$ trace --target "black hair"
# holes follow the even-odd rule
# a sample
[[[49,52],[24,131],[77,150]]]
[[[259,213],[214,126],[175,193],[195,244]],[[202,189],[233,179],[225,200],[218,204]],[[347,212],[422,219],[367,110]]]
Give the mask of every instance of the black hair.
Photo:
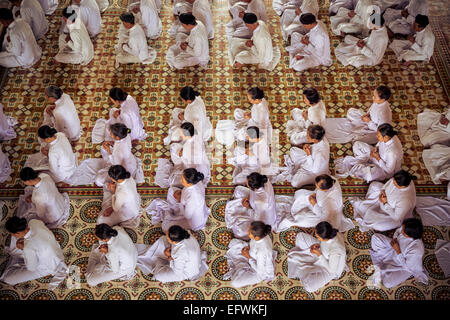
[[[24,231],[27,228],[28,224],[26,219],[24,218],[20,218],[16,216],[13,216],[6,221],[5,226],[5,227],[7,231],[13,234],[15,233]]]
[[[315,88],[307,88],[303,90],[303,94],[305,95],[307,99],[311,104],[315,104],[319,102],[321,98],[318,92]]]
[[[50,85],[52,86],[48,86],[45,90],[45,94],[49,97],[51,97],[57,99],[57,100],[60,99],[63,94],[63,90],[60,88],[56,86]]]
[[[307,130],[309,135],[311,139],[317,139],[315,140],[321,141],[325,134],[325,130],[322,126],[318,125],[310,125]]]
[[[423,233],[424,232],[422,223],[419,219],[415,218],[407,218],[409,219],[405,219],[402,223],[403,226],[404,224],[404,231],[408,236],[413,238],[414,239],[419,239],[422,237]]]
[[[243,19],[244,23],[249,24],[253,24],[257,22],[258,20],[257,16],[253,13],[244,13]]]
[[[420,28],[424,28],[429,25],[429,20],[428,16],[419,14],[415,17],[415,22],[418,24]]]
[[[195,100],[196,97],[200,95],[200,93],[193,88],[189,86],[184,86],[180,91],[180,97],[185,100]]]
[[[408,172],[404,170],[400,170],[396,172],[393,177],[396,182],[399,186],[405,187],[409,186],[414,177]]]
[[[185,136],[190,136],[190,137],[194,136],[195,132],[195,129],[192,123],[188,122],[184,122],[180,127],[182,129],[184,137]]]
[[[135,18],[133,14],[129,12],[125,12],[127,13],[122,13],[120,16],[120,20],[123,22],[134,24],[135,24]]]
[[[118,235],[118,231],[109,226],[108,224],[103,223],[101,224],[96,225],[95,230],[95,235],[99,238],[103,240],[109,239]]]
[[[370,17],[370,19],[371,23],[377,26],[382,27],[384,25],[385,21],[385,20],[382,15],[375,13],[373,13]]]
[[[57,130],[53,128],[48,126],[49,125],[42,125],[38,130],[38,134],[39,138],[44,139],[52,137],[57,133]]]
[[[20,172],[20,178],[22,181],[26,181],[35,180],[38,176],[38,172],[37,172],[33,169],[30,167],[24,167]]]
[[[395,130],[394,130],[392,125],[388,123],[384,123],[384,124],[379,125],[377,129],[383,137],[388,136],[391,138],[398,134],[399,133]]]
[[[323,239],[328,240],[328,239],[332,239],[338,234],[338,230],[333,228],[331,224],[330,223],[326,221],[322,221],[316,225],[315,230],[318,236],[319,236]]]
[[[67,18],[69,21],[74,22],[77,18],[78,17],[76,11],[73,6],[68,6],[62,10],[62,13],[63,17]]]
[[[380,99],[388,100],[391,96],[391,92],[390,88],[384,85],[381,85],[376,88],[376,90],[378,95]]]
[[[127,99],[128,94],[120,88],[116,87],[113,88],[109,90],[109,97],[114,100],[117,101],[123,102],[124,101]]]
[[[249,186],[252,190],[256,190],[264,186],[264,185],[268,180],[267,176],[265,175],[261,175],[261,174],[257,172],[254,172],[247,176],[247,181]]]
[[[249,89],[248,90],[248,94],[250,94],[251,98],[255,100],[259,99],[263,99],[264,97],[264,91],[257,87],[253,87]]]
[[[3,21],[14,21],[14,19],[13,15],[12,10],[11,10],[7,8],[0,8],[0,20]]]
[[[121,139],[125,138],[131,131],[132,130],[128,128],[122,123],[116,123],[111,125],[110,126],[110,130],[112,134],[120,138]]]
[[[261,239],[268,235],[272,230],[271,226],[264,223],[265,222],[259,221],[253,221],[250,226],[250,231],[253,236]]]
[[[112,165],[108,170],[108,174],[112,179],[117,180],[127,179],[131,177],[131,174],[121,165]]]
[[[326,174],[321,174],[323,175],[320,175],[315,178],[315,182],[320,185],[320,188],[326,190],[330,189],[333,185],[335,181],[332,177]]]
[[[250,126],[252,127],[248,127],[246,131],[247,131],[248,136],[253,139],[258,139],[260,136],[260,132],[259,128],[255,126]]]
[[[179,20],[182,24],[189,25],[195,25],[197,24],[195,16],[189,13],[183,13],[179,15]]]
[[[191,184],[196,184],[200,181],[204,180],[204,174],[198,171],[194,168],[188,168],[183,171],[183,175],[186,181]]]
[[[304,25],[309,25],[315,23],[317,21],[315,15],[311,13],[305,13],[300,16],[300,22]]]
[[[189,232],[180,226],[178,225],[172,225],[168,230],[168,236],[170,240],[175,242],[179,242],[183,240],[191,238]]]

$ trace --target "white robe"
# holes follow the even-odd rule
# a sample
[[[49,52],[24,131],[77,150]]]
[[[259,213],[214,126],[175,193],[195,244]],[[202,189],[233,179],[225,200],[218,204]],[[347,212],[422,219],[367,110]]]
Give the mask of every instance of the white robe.
[[[7,68],[20,67],[29,68],[41,59],[42,50],[37,43],[32,30],[28,23],[22,19],[17,19],[7,27],[0,54],[0,65]],[[11,41],[7,41],[9,37]]]
[[[12,172],[11,165],[10,167],[10,162],[8,156],[4,153],[3,152],[1,146],[0,147],[0,183],[2,183],[6,181],[10,176]]]
[[[380,8],[380,12],[382,13],[389,9],[390,7],[394,7],[397,9],[402,9],[406,7],[410,1],[411,0],[374,0],[374,5],[376,5]]]
[[[95,0],[81,0],[79,7],[79,12],[81,21],[83,22],[90,36],[94,37],[100,33],[102,28],[102,21],[101,17],[100,10]]]
[[[248,29],[243,21],[239,16],[240,11],[244,11],[244,13],[252,13],[256,15],[258,20],[263,20],[266,24],[267,20],[267,14],[265,4],[263,0],[253,0],[249,3],[240,1],[237,1],[234,5],[230,7],[230,12],[232,16],[232,20],[225,27],[225,32],[228,37],[229,41],[233,37],[241,38],[250,39],[252,35],[252,31]]]
[[[420,216],[423,226],[450,226],[450,201],[444,199],[440,199],[435,197],[419,196],[416,200],[416,212]]]
[[[307,13],[312,13],[316,18],[318,17],[319,7],[317,0],[291,0],[284,4],[283,9],[282,15],[280,19],[280,24],[283,38],[286,42],[290,36],[294,31],[305,35],[308,31],[304,27],[300,21],[300,15]],[[296,9],[300,9],[300,13],[298,16],[296,13]],[[325,27],[325,30],[328,37],[328,34]],[[276,2],[273,2],[274,7]]]
[[[70,40],[66,42],[66,33],[61,33],[59,37],[59,50],[58,54],[54,57],[58,62],[66,64],[76,64],[87,65],[93,59],[94,55],[94,48],[88,32],[84,24],[79,17],[74,22],[66,26],[69,31]]]
[[[16,118],[9,116],[5,115],[4,111],[3,110],[4,106],[0,102],[0,140],[8,140],[15,139],[17,135],[14,129],[14,127],[18,122]]]
[[[48,158],[49,168],[53,179],[54,177],[55,182],[68,182],[76,170],[77,166],[77,156],[73,152],[72,147],[70,143],[64,133],[58,132],[56,135],[56,140],[55,140],[49,144]]]
[[[115,46],[116,60],[116,68],[121,62],[122,64],[135,63],[149,64],[153,63],[156,57],[156,52],[153,48],[148,46],[146,37],[145,33],[143,29],[140,25],[136,23],[131,29],[124,29],[125,33],[123,35],[119,35],[119,43]]]
[[[286,125],[286,133],[290,140],[292,144],[297,145],[308,142],[307,137],[307,130],[310,125],[319,125],[324,126],[326,119],[326,108],[322,99],[317,103],[308,107],[307,112],[307,119],[304,118],[302,112],[305,111],[298,108],[295,108],[291,111],[291,115],[293,120],[289,120]]]
[[[28,222],[29,231],[24,237],[24,246],[23,250],[16,248],[17,238],[11,237],[10,247],[6,249],[11,256],[0,280],[10,285],[14,285],[50,275],[54,275],[48,286],[48,290],[54,290],[65,278],[68,272],[68,268],[64,261],[64,257],[63,252],[53,233],[39,220],[32,220]]]
[[[242,141],[246,140],[246,132],[247,128],[251,126],[255,126],[259,128],[261,137],[265,137],[270,145],[272,141],[272,133],[273,129],[270,120],[270,114],[267,101],[264,97],[260,103],[252,105],[251,112],[251,118],[249,119],[245,118],[244,115],[245,111],[237,107],[234,112],[235,123],[235,127],[233,131],[236,139]]]
[[[288,252],[288,277],[293,279],[297,278],[300,280],[303,287],[307,292],[315,292],[327,284],[332,280],[339,278],[344,270],[348,268],[346,265],[346,252],[345,245],[342,234],[338,234],[332,239],[325,241],[319,241],[308,234],[301,232],[296,236],[296,246]],[[310,247],[314,244],[320,244],[320,249],[321,253],[320,257],[310,252]]]
[[[253,32],[251,39],[253,42],[253,46],[249,47],[245,46],[246,39],[234,38],[229,39],[229,55],[230,63],[232,66],[237,62],[243,64],[256,64],[259,68],[271,71],[275,68],[279,61],[281,56],[280,50],[277,46],[273,46],[272,39],[269,29],[265,22],[261,20],[258,20],[258,27]]]
[[[109,0],[96,0],[98,6],[101,12],[102,13],[106,11],[109,5]]]
[[[33,219],[37,219],[43,221],[47,227],[51,229],[59,227],[65,224],[70,214],[70,202],[68,194],[59,192],[52,178],[48,175],[44,173],[39,173],[40,182],[33,186],[25,187],[25,194],[20,196],[19,199],[17,214],[18,217],[25,218],[29,221]],[[31,196],[31,203],[26,202],[26,197]]]
[[[406,18],[401,15],[401,10],[397,9],[387,8],[383,16],[384,17],[386,26],[395,34],[400,34],[407,35],[413,33],[413,25],[415,21],[415,17],[419,14],[429,16],[429,6],[426,0],[411,0],[405,8],[408,12],[408,16]]]
[[[354,10],[359,0],[330,0],[330,5],[329,12],[332,13],[336,14],[341,7],[345,8],[349,10]]]
[[[430,149],[424,149],[422,155],[424,164],[428,171],[432,180],[436,184],[441,184],[441,179],[445,181],[450,181],[450,147],[445,145],[437,144],[433,144]]]
[[[192,13],[196,19],[201,21],[204,25],[208,36],[208,39],[213,39],[214,37],[214,27],[213,23],[211,7],[209,1],[210,0],[195,0],[192,6]]]
[[[357,141],[353,144],[353,150],[354,156],[347,156],[344,158],[339,158],[335,160],[336,176],[345,178],[349,175],[355,178],[363,179],[368,182],[375,180],[383,180],[392,177],[396,172],[400,170],[403,158],[403,150],[402,145],[398,137],[396,135],[387,142],[378,142],[375,147],[377,147],[380,158],[379,161],[369,155],[374,148],[366,143]]]
[[[414,183],[412,181],[408,187],[401,189],[396,187],[393,182],[392,178],[383,185],[381,182],[372,182],[369,187],[365,199],[361,200],[357,198],[350,198],[349,200],[353,207],[355,220],[358,222],[360,231],[365,232],[371,229],[379,231],[387,231],[401,226],[404,219],[412,217],[412,213],[416,203],[416,191]],[[384,204],[378,199],[382,190],[384,189],[388,203]]]
[[[20,7],[21,8],[13,6],[12,11],[15,18],[17,20],[16,13],[17,11],[21,11],[19,17],[26,21],[30,26],[36,39],[41,39],[47,32],[49,28],[48,22],[44,12],[40,4],[37,0],[22,0]]]
[[[237,288],[255,284],[264,281],[269,281],[275,279],[275,260],[277,255],[277,251],[273,250],[272,242],[269,235],[260,240],[250,240],[250,243],[237,239],[232,239],[229,244],[229,248],[226,254],[229,270],[223,277],[224,280],[231,279],[231,285]],[[242,249],[248,245],[250,246],[249,254],[251,259],[248,259],[241,254]]]
[[[330,17],[330,26],[333,33],[337,35],[342,35],[346,33],[351,33],[360,34],[364,36],[367,36],[369,32],[366,22],[373,11],[373,0],[359,0],[356,5],[355,10],[354,8],[355,15],[352,19],[347,15],[351,10],[347,9],[344,7],[339,8],[336,15]]]
[[[92,250],[89,257],[88,264],[85,275],[87,283],[92,287],[104,282],[118,279],[123,280],[131,280],[135,275],[136,271],[135,271],[138,255],[137,250],[132,240],[125,230],[122,227],[116,226],[112,228],[118,232],[117,237],[112,237],[106,242],[101,241],[93,246]],[[101,244],[108,244],[108,252],[105,254],[98,251],[98,249]]]
[[[399,227],[394,234],[393,239],[397,239],[401,252],[400,254],[397,254],[390,244],[392,239],[381,234],[376,234],[372,236],[370,253],[372,261],[375,266],[376,270],[386,288],[391,288],[399,285],[405,281],[412,275],[420,282],[428,284],[428,277],[423,267],[422,259],[424,254],[424,246],[421,239],[414,239],[403,235],[401,231],[403,227]],[[377,274],[372,276],[377,279]]]
[[[435,252],[436,257],[438,261],[438,263],[443,271],[443,272],[446,278],[450,276],[450,241],[446,241],[441,239],[437,239],[436,243]]]
[[[140,24],[144,30],[146,37],[152,39],[156,39],[161,36],[162,28],[162,24],[161,20],[159,16],[159,9],[155,0],[140,0],[137,2],[131,3],[128,7],[128,11],[131,11],[134,6],[139,5],[140,8],[138,13],[136,14],[132,12],[135,17],[136,23]]]
[[[56,100],[54,104],[56,106],[53,112],[53,116],[49,115],[45,109],[44,112],[44,120],[42,125],[48,125],[55,128],[59,132],[64,133],[69,140],[73,141],[77,141],[80,137],[82,132],[81,130],[80,121],[76,107],[73,102],[71,98],[68,94],[64,93],[63,94],[60,99]]]
[[[386,28],[384,26],[377,30],[372,30],[368,37],[364,38],[365,44],[364,48],[360,48],[356,45],[359,39],[353,36],[348,35],[344,38],[344,42],[340,43],[335,50],[336,59],[345,66],[350,65],[356,67],[360,67],[364,65],[369,66],[374,66],[379,64],[383,59],[389,40]]]
[[[166,236],[161,236],[152,246],[141,245],[137,245],[139,252],[137,267],[141,270],[143,274],[153,274],[153,280],[159,281],[163,283],[181,281],[194,281],[200,279],[208,270],[208,266],[206,262],[207,256],[206,251],[201,250],[199,244],[191,233],[190,237],[172,245],[168,242]],[[164,254],[164,249],[171,247],[171,262]]]
[[[182,190],[180,203],[184,206],[184,214],[185,218],[188,222],[191,230],[195,231],[200,230],[205,228],[206,224],[210,211],[206,204],[205,193],[205,186],[201,181],[196,184],[188,187],[184,187]]]
[[[395,40],[390,44],[390,48],[394,51],[399,61],[403,60],[408,61],[424,61],[429,62],[434,51],[434,47],[435,37],[432,31],[431,26],[428,26],[423,30],[414,34],[415,41],[413,45],[409,40]]]
[[[38,0],[43,10],[46,15],[50,15],[54,13],[58,6],[58,0]]]
[[[417,115],[417,129],[420,140],[424,147],[429,147],[435,144],[441,144],[445,145],[450,146],[450,124],[444,125],[440,123],[440,119],[442,114],[431,109],[426,108],[423,112]],[[450,120],[450,109],[446,109],[443,113],[446,117],[446,118]]]

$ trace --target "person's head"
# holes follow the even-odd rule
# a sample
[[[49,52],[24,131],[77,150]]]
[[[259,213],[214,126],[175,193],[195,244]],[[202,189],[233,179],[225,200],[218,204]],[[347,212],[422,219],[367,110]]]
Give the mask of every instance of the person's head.
[[[55,140],[56,138],[56,136],[57,130],[53,128],[48,126],[49,125],[43,125],[45,126],[41,126],[38,130],[38,135],[44,142],[49,143]]]
[[[257,104],[261,102],[264,97],[264,91],[257,87],[253,87],[248,90],[247,95],[249,102],[253,104]]]
[[[259,221],[253,221],[250,225],[249,231],[248,232],[248,236],[252,239],[257,241],[262,239],[268,235],[269,235],[272,230],[271,226],[264,223],[265,222]]]
[[[313,105],[317,104],[320,100],[320,96],[318,92],[315,88],[307,88],[303,90],[303,98],[304,102],[308,105]]]
[[[415,21],[413,27],[413,28],[415,32],[419,32],[425,29],[429,24],[429,20],[428,16],[419,14],[415,17]]]
[[[180,127],[180,135],[183,140],[186,140],[194,136],[195,132],[195,129],[192,123],[188,122],[184,122]]]
[[[179,20],[181,24],[183,27],[184,28],[189,31],[196,27],[197,24],[196,19],[191,13],[183,13],[179,15]]]
[[[254,172],[247,176],[247,185],[250,189],[255,190],[264,187],[265,183],[268,182],[268,179],[266,175],[262,175],[257,172]]]
[[[373,13],[369,18],[368,24],[368,28],[371,30],[376,30],[381,29],[384,25],[385,21],[382,15],[381,15],[377,13]]]
[[[109,95],[110,99],[115,105],[119,105],[124,102],[127,98],[128,94],[120,88],[116,87],[115,87],[111,89],[110,88]]]
[[[300,16],[300,21],[305,29],[310,30],[314,28],[317,24],[317,21],[315,16],[311,13],[305,13]]]
[[[408,172],[404,170],[399,170],[394,174],[393,179],[394,179],[393,182],[396,187],[401,189],[406,188],[409,186],[413,178],[411,174]]]
[[[166,237],[170,244],[175,244],[186,239],[190,239],[190,236],[189,232],[180,226],[178,225],[172,225],[168,230]]]
[[[63,90],[60,88],[56,86],[50,85],[52,86],[48,86],[45,90],[45,95],[46,95],[48,100],[50,103],[54,103],[58,100],[60,99],[63,94]]]
[[[131,29],[135,24],[135,19],[134,15],[130,12],[127,12],[120,15],[120,19],[122,22],[123,26],[127,29]]]
[[[323,222],[318,223],[315,228],[315,237],[320,241],[326,241],[332,239],[338,234],[338,230],[333,228],[331,224],[330,223],[326,221],[321,221]]]
[[[423,232],[423,227],[422,223],[419,219],[415,218],[408,218],[403,221],[402,226],[402,233],[403,235],[414,239],[418,239],[422,238]]]
[[[25,185],[30,186],[36,185],[40,180],[38,176],[38,172],[37,172],[33,169],[30,167],[24,167],[20,172],[20,179],[22,180]]]
[[[189,168],[184,170],[181,178],[181,182],[184,187],[186,187],[194,185],[198,183],[199,182],[204,180],[204,174],[198,171],[194,168]]]
[[[315,178],[315,184],[317,188],[323,191],[330,189],[333,185],[335,181],[331,176],[324,174],[322,175],[320,175]]]
[[[391,91],[388,86],[383,85],[379,85],[373,92],[373,102],[380,104],[384,102],[390,98],[391,96]]]
[[[188,104],[192,103],[195,99],[196,97],[200,95],[200,93],[193,88],[189,86],[186,86],[180,90],[180,96],[184,103]]]
[[[257,16],[253,13],[245,13],[243,17],[243,19],[244,23],[249,30],[254,31],[258,26],[258,20]]]
[[[13,14],[11,9],[6,8],[0,8],[0,23],[2,23],[4,27],[8,27],[14,20]]]
[[[319,143],[323,138],[325,134],[325,131],[323,127],[319,125],[310,125],[307,130],[307,138],[308,142],[313,143]]]
[[[126,179],[130,178],[131,176],[130,172],[129,172],[121,165],[112,165],[108,170],[108,174],[110,178],[114,181],[119,183]]]
[[[70,24],[74,23],[77,18],[77,14],[75,8],[72,6],[68,6],[62,10],[62,15],[63,19],[66,24]]]
[[[20,218],[16,216],[13,216],[6,221],[5,225],[5,229],[13,236],[18,239],[22,238],[26,235],[29,230],[27,220],[24,218]]]
[[[9,1],[13,6],[20,7],[20,6],[22,2],[22,0],[9,0]]]
[[[250,126],[252,127],[248,127],[246,133],[247,136],[249,141],[251,142],[255,142],[259,140],[260,136],[260,132],[259,128],[255,126]]]
[[[128,128],[122,123],[117,123],[110,125],[110,127],[111,137],[115,140],[120,140],[126,138],[127,136],[131,131],[132,130]]]
[[[392,125],[388,123],[385,123],[378,126],[376,136],[377,134],[378,141],[383,142],[387,142],[392,139],[395,135],[399,135],[397,131],[393,129]]]
[[[109,241],[110,238],[115,237],[118,235],[118,231],[109,226],[108,224],[103,223],[101,224],[96,225],[95,230],[95,234],[98,239],[105,242]]]

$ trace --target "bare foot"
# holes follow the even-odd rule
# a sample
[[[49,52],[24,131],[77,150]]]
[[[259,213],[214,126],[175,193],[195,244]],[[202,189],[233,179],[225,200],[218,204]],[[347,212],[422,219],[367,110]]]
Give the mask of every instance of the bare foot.
[[[71,185],[64,182],[59,182],[58,184],[57,182],[57,187],[66,188],[66,187],[70,187]]]

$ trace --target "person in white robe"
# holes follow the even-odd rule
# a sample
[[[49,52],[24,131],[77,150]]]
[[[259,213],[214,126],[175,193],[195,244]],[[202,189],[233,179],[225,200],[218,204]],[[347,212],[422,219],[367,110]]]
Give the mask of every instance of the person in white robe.
[[[53,229],[64,225],[68,220],[70,213],[70,202],[68,194],[59,192],[53,180],[48,174],[42,173],[38,173],[30,167],[25,167],[20,172],[20,178],[26,186],[24,194],[19,197],[17,216],[21,218],[26,218],[28,222],[33,219],[37,219],[43,221],[48,228]]]
[[[345,232],[355,227],[350,218],[345,218],[343,212],[343,202],[341,186],[337,179],[328,175],[320,175],[315,178],[315,183],[316,189],[313,191],[302,189],[296,191],[294,197],[288,196],[276,196],[277,206],[277,212],[281,215],[277,230],[278,232],[286,230],[293,226],[305,228],[315,227],[319,222],[326,221],[328,222],[341,232]],[[286,203],[288,207],[280,206],[280,203]]]
[[[418,196],[416,200],[416,205],[415,210],[420,217],[421,221],[424,226],[450,226],[450,201],[431,196]],[[449,180],[450,182],[450,175]]]
[[[95,227],[95,232],[98,242],[92,246],[92,250],[89,256],[87,268],[85,274],[86,280],[89,286],[93,287],[101,283],[113,280],[120,280],[124,281],[131,280],[135,275],[138,255],[137,250],[132,240],[125,230],[119,226],[112,227],[105,224],[100,224]]]
[[[258,20],[256,15],[252,13],[244,13],[243,20],[245,25],[252,33],[251,39],[248,40],[234,37],[229,39],[229,54],[230,64],[236,69],[248,64],[255,64],[259,68],[271,71],[276,67],[281,57],[281,53],[279,47],[273,46],[271,34],[270,33],[268,27],[264,21]]]
[[[330,17],[330,24],[332,32],[338,36],[342,36],[349,33],[359,35],[366,37],[369,33],[369,29],[367,23],[368,18],[374,11],[373,0],[358,0],[358,1],[354,10],[350,10],[343,7],[339,8],[336,15]]]
[[[403,219],[412,217],[412,213],[416,203],[416,191],[414,183],[410,174],[404,170],[400,170],[389,180],[385,184],[375,181],[370,184],[365,199],[353,198],[348,198],[353,207],[354,215],[355,219],[358,223],[360,231],[365,232],[371,229],[379,231],[387,231],[401,226]]]
[[[410,0],[373,0],[374,5],[378,6],[380,8],[380,12],[383,13],[388,9],[402,10],[403,9],[409,4]]]
[[[108,170],[108,179],[104,186],[104,194],[102,204],[102,209],[97,220],[97,224],[101,224],[105,223],[111,226],[120,225],[123,227],[135,228],[139,225],[141,212],[141,199],[137,191],[135,180],[132,178],[130,173],[121,165],[111,165]]]
[[[398,60],[403,62],[406,67],[413,61],[422,61],[429,62],[433,54],[434,48],[435,37],[433,33],[427,16],[417,15],[413,27],[415,34],[408,36],[408,40],[400,40],[396,39],[391,43],[390,47],[396,55]]]
[[[247,176],[246,186],[237,186],[231,200],[227,202],[225,209],[225,220],[227,227],[231,229],[235,237],[248,240],[248,231],[250,224],[254,221],[261,221],[275,229],[277,222],[277,214],[273,186],[265,175],[254,172]]]
[[[280,25],[282,33],[283,38],[286,42],[294,31],[301,34],[306,34],[308,31],[303,25],[300,20],[302,14],[310,13],[314,15],[314,17],[318,17],[319,10],[319,6],[317,0],[289,0],[284,6],[282,15],[280,19]]]
[[[305,13],[301,15],[300,20],[303,26],[307,31],[306,36],[294,31],[291,36],[291,45],[285,49],[289,52],[290,60],[289,67],[294,69],[296,71],[302,71],[322,65],[325,66],[331,66],[332,64],[329,35],[326,27],[322,21],[317,21],[314,15],[310,13]]]
[[[432,144],[431,148],[423,150],[422,154],[423,162],[429,173],[433,183],[438,184],[445,183],[446,181],[450,181],[450,146],[439,144]]]
[[[324,221],[319,223],[315,226],[314,237],[306,233],[302,232],[298,233],[295,242],[295,247],[290,250],[288,254],[288,277],[294,279],[299,279],[304,289],[308,292],[315,292],[326,285],[331,281],[339,278],[343,272],[348,270],[346,263],[346,249],[343,237],[329,222]]]
[[[7,155],[3,152],[1,145],[0,147],[0,183],[2,183],[6,181],[10,176],[12,172],[9,159]]]
[[[120,17],[123,26],[122,35],[119,29],[119,39],[118,43],[115,47],[116,58],[115,67],[118,68],[120,64],[138,63],[147,64],[153,63],[156,57],[156,52],[153,48],[148,46],[146,36],[144,30],[139,24],[135,23],[135,16],[131,13],[123,13]]]
[[[172,68],[181,69],[192,66],[199,65],[201,69],[206,69],[209,61],[209,48],[208,37],[205,26],[191,14],[187,13],[184,13],[179,16],[179,20],[182,26],[185,30],[189,31],[189,35],[182,33],[178,33],[176,37],[176,43],[169,48],[166,55],[167,64]]]
[[[229,271],[223,277],[224,280],[231,279],[231,285],[236,288],[244,287],[258,283],[262,281],[269,281],[275,279],[275,260],[278,252],[274,250],[270,236],[271,230],[270,226],[261,221],[255,221],[250,224],[247,232],[250,239],[249,243],[245,241],[233,238],[229,244],[229,248],[226,255]]]
[[[245,23],[243,19],[245,13],[252,13],[256,15],[257,19],[267,23],[267,14],[265,5],[263,0],[244,0],[240,1],[237,1],[234,5],[230,7],[230,13],[233,19],[225,27],[225,31],[227,36],[229,40],[234,37],[244,39],[250,39],[252,36],[252,30],[246,27]]]
[[[209,0],[182,0],[177,2],[174,6],[174,15],[178,16],[183,13],[189,13],[193,15],[197,20],[202,22],[205,27],[208,39],[214,39],[214,28],[213,24],[211,6]],[[168,31],[168,34],[173,37],[176,37],[179,32],[188,34],[188,31],[182,27],[179,19],[176,19],[171,27]]]
[[[410,0],[408,5],[402,9],[387,8],[383,15],[386,22],[386,25],[390,32],[390,35],[398,34],[405,35],[409,35],[413,33],[413,25],[418,14],[426,16],[430,15],[429,14],[429,6],[426,0]]]
[[[81,20],[85,26],[91,38],[95,38],[101,31],[102,27],[102,21],[101,17],[100,10],[95,0],[72,0],[77,7],[79,16]]]
[[[433,110],[426,107],[423,112],[419,113],[417,116],[417,129],[420,140],[426,149],[434,144],[441,144],[445,145],[450,146],[450,108],[445,109],[442,113]]]
[[[208,270],[208,266],[206,262],[207,256],[206,251],[202,251],[199,244],[194,235],[178,225],[173,225],[168,230],[166,235],[162,236],[151,246],[141,245],[137,245],[139,252],[137,267],[146,275],[152,273],[152,279],[163,283],[181,281],[194,281],[200,279]]]
[[[42,221],[34,219],[27,222],[25,218],[12,217],[6,221],[5,226],[6,230],[12,235],[9,248],[5,248],[9,254],[10,257],[0,280],[12,286],[18,284],[50,275],[54,275],[48,286],[48,290],[54,290],[66,277],[68,273],[68,268],[64,261],[64,257],[63,252],[53,233],[48,229]]]
[[[58,6],[58,0],[38,0],[45,14],[46,15],[50,15],[54,13]]]
[[[140,25],[143,29],[147,38],[152,39],[156,39],[160,37],[162,32],[162,23],[159,14],[160,10],[157,5],[157,1],[153,0],[138,0],[138,1],[130,3],[127,8],[129,12],[134,14],[136,23]]]
[[[342,7],[347,9],[351,11],[352,10],[354,10],[359,0],[330,0],[329,15],[332,16],[336,15],[340,8]]]
[[[384,85],[380,85],[373,91],[372,100],[373,102],[369,109],[365,112],[359,108],[351,108],[348,110],[346,118],[327,118],[324,124],[327,130],[326,134],[327,138],[330,143],[343,143],[359,141],[371,144],[377,143],[378,139],[376,133],[379,126],[384,123],[392,124],[392,113],[388,99],[391,97],[391,92],[390,88]]]
[[[32,30],[28,23],[22,19],[14,19],[13,15],[11,10],[4,8],[0,8],[0,21],[6,30],[2,45],[2,49],[0,53],[0,65],[6,68],[12,68],[16,67],[29,68],[39,61],[42,54],[42,50],[37,43]]]
[[[309,142],[306,137],[308,127],[312,125],[319,125],[323,126],[325,124],[326,114],[326,107],[318,92],[315,88],[307,88],[303,90],[303,101],[307,107],[303,110],[299,108],[295,108],[291,111],[292,119],[287,122],[286,127],[286,133],[293,145],[298,145]]]
[[[180,98],[186,106],[185,109],[175,108],[172,111],[172,117],[169,124],[169,132],[167,137],[163,139],[165,146],[172,142],[177,142],[181,140],[179,127],[180,128],[182,123],[188,122],[193,124],[199,136],[203,137],[203,141],[207,142],[211,138],[212,132],[212,125],[210,119],[207,115],[205,104],[198,91],[189,86],[185,86],[180,91]]]
[[[450,276],[450,241],[446,241],[441,239],[437,239],[435,249],[435,255],[439,265],[441,268],[446,278]]]
[[[63,17],[63,21],[66,25],[68,33],[62,32],[59,36],[59,50],[54,59],[56,63],[88,65],[94,56],[94,48],[88,32],[84,24],[76,12],[77,12],[74,6],[70,6],[63,9],[62,13]]]
[[[44,12],[40,4],[37,0],[9,0],[13,4],[12,11],[15,18],[20,18],[26,21],[30,26],[36,39],[37,40],[42,38],[47,32],[49,28],[48,22]]]
[[[63,132],[70,141],[78,141],[82,133],[80,123],[80,121],[76,107],[71,98],[68,94],[64,93],[62,89],[56,86],[50,86],[45,89],[45,94],[48,101],[52,104],[45,108],[43,125],[47,125],[54,128],[59,132]]]
[[[382,62],[389,40],[386,28],[385,29],[383,17],[378,14],[373,14],[368,21],[368,25],[370,30],[370,35],[364,39],[360,39],[351,35],[347,35],[344,39],[344,41],[337,46],[335,50],[336,59],[345,66],[350,65],[358,68],[364,65],[367,66],[374,66],[379,64]]]
[[[104,13],[107,9],[109,6],[109,0],[95,0],[98,6],[101,13]]]
[[[383,180],[388,179],[394,175],[394,173],[400,170],[403,159],[403,150],[402,145],[397,135],[399,133],[393,129],[392,125],[386,123],[379,126],[377,130],[377,137],[379,142],[374,147],[364,142],[356,141],[352,146],[354,156],[339,157],[335,161],[335,168],[337,177],[345,178],[349,175],[355,178],[363,179],[367,182],[378,180]]]
[[[422,223],[418,219],[412,218],[403,220],[402,225],[394,232],[393,239],[381,234],[373,234],[371,241],[371,245],[372,249],[370,251],[371,259],[375,267],[375,273],[370,277],[374,284],[378,285],[381,281],[386,288],[391,288],[399,285],[412,276],[421,283],[428,284],[428,275],[424,269],[422,259],[425,251],[422,239],[423,231]]]
[[[307,138],[308,142],[304,144],[301,148],[297,147],[292,147],[290,150],[290,155],[285,155],[285,172],[287,181],[291,182],[292,186],[299,189],[302,186],[314,183],[316,176],[330,173],[329,169],[330,147],[325,135],[325,131],[321,125],[309,125],[307,132]]]
[[[15,131],[14,126],[18,124],[18,122],[16,118],[9,116],[5,115],[3,108],[4,108],[3,104],[1,102],[0,105],[0,140],[4,141],[14,139],[18,136],[17,135]]]

